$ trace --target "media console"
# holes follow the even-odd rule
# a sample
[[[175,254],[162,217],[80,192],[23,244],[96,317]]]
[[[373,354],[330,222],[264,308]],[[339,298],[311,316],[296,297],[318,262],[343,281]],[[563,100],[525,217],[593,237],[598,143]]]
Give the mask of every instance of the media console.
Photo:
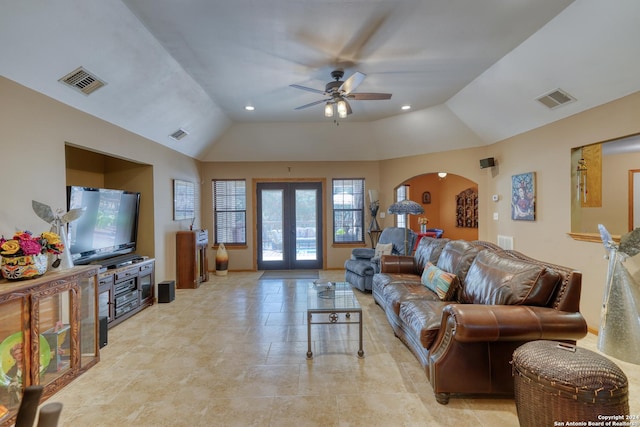
[[[104,260],[98,278],[99,287],[98,292],[98,303],[99,315],[107,318],[108,327],[112,327],[142,310],[154,304],[155,260],[150,258],[135,255],[124,258],[120,256],[116,259]]]
[[[123,255],[109,258],[99,261],[92,262],[91,264],[98,265],[102,267],[101,271],[114,269],[126,266],[144,261],[147,258],[139,255],[130,253]]]
[[[0,363],[0,377],[6,382],[0,388],[0,406],[8,410],[7,414],[0,413],[0,426],[7,427],[15,424],[21,397],[21,387],[39,385],[43,387],[42,400],[46,400],[99,361],[97,301],[96,295],[98,266],[79,266],[60,271],[49,271],[41,277],[23,281],[8,281],[0,278],[0,346],[3,357]],[[20,349],[23,357],[15,359],[11,352]]]

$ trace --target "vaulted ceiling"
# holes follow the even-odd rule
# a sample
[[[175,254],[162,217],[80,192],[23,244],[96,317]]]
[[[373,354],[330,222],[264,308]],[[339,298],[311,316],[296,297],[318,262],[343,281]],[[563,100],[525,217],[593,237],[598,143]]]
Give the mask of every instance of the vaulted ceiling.
[[[640,90],[640,3],[636,0],[368,0],[90,0],[57,0],[53,2],[26,0],[0,3],[0,74],[55,99],[199,160],[371,160],[490,144]],[[344,80],[357,71],[367,76],[353,92],[392,93],[390,100],[350,100],[353,113],[337,123],[323,115],[324,102],[298,111],[294,108],[327,98],[320,93],[296,89],[291,84],[324,90],[334,69],[344,69]],[[60,83],[59,79],[80,67],[107,83],[89,96]],[[560,88],[576,100],[551,110],[535,99]],[[169,136],[181,128],[187,136],[177,141]]]

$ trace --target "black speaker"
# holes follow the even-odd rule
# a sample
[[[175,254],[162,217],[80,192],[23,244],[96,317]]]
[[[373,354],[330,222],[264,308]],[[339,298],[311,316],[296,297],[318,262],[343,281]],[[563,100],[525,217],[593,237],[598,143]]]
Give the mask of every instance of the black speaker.
[[[495,161],[493,157],[488,157],[490,158],[481,159],[480,162],[480,168],[483,169],[489,167],[494,167],[495,165]]]
[[[99,317],[99,348],[101,348],[105,347],[108,343],[108,320],[107,316],[103,316]]]
[[[171,280],[172,281],[166,281],[158,283],[158,303],[169,303],[175,299],[175,281]]]

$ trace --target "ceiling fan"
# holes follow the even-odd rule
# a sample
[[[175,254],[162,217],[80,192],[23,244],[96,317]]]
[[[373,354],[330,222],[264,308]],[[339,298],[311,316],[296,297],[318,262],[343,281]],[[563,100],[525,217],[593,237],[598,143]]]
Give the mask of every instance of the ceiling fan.
[[[300,110],[323,103],[325,103],[325,117],[333,117],[335,109],[340,118],[344,118],[352,112],[351,106],[347,100],[383,100],[390,99],[392,95],[385,93],[352,93],[364,80],[366,75],[360,72],[356,72],[343,82],[341,79],[344,75],[344,71],[340,69],[331,72],[331,76],[335,80],[327,83],[324,91],[295,84],[290,85],[291,87],[327,96],[327,98],[297,107],[295,110]]]

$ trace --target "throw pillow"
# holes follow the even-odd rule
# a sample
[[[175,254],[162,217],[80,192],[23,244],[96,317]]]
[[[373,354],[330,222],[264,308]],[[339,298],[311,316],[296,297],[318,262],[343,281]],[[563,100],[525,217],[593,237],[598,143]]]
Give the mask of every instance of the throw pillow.
[[[387,244],[377,244],[376,246],[374,258],[379,258],[384,255],[391,255],[393,246],[392,242]]]
[[[459,283],[457,276],[442,270],[428,261],[423,271],[421,278],[422,284],[437,294],[441,301],[447,301],[451,300],[456,289]]]

